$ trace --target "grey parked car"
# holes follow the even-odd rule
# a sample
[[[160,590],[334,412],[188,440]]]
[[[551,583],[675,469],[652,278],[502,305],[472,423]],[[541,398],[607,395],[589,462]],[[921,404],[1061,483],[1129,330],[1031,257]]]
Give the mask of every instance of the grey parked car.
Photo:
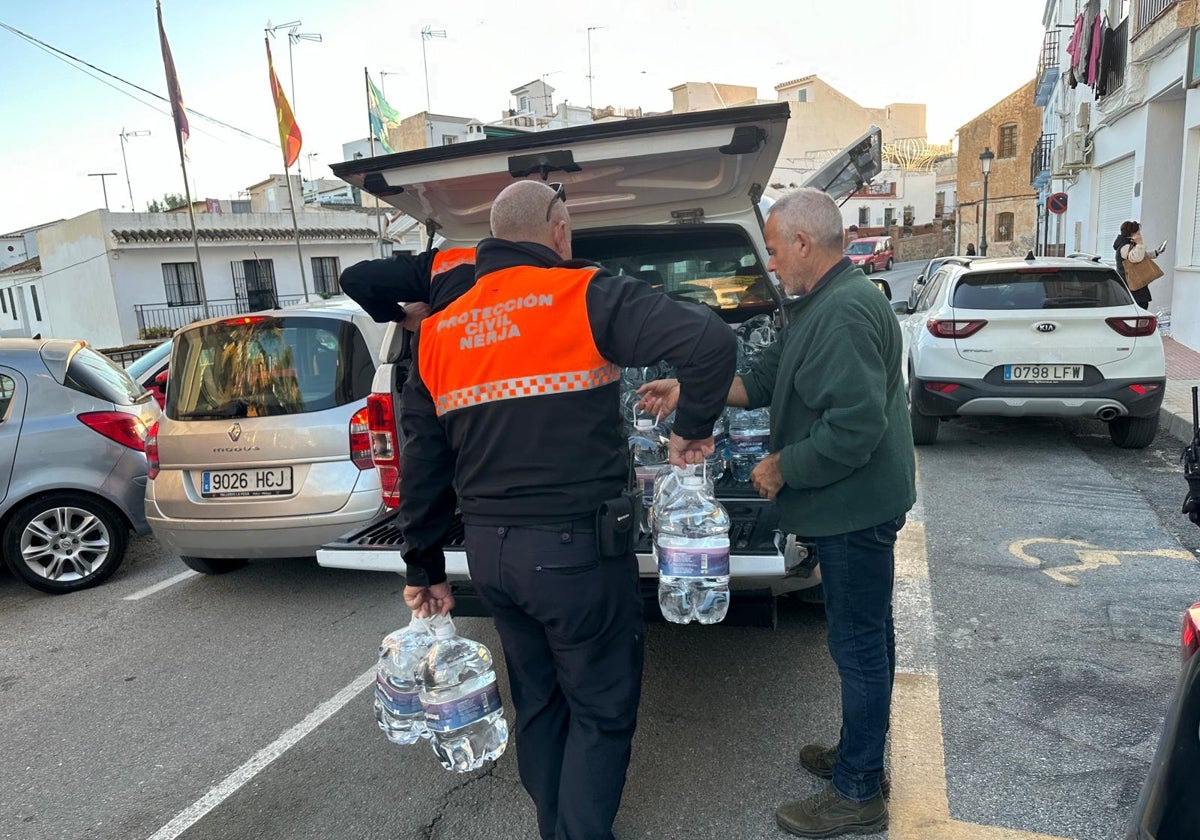
[[[123,560],[129,529],[148,534],[143,505],[147,476],[144,436],[161,414],[156,401],[121,368],[79,340],[4,339],[0,341],[0,541],[4,561],[14,574],[35,588],[58,595],[99,584],[113,574]]]
[[[166,405],[162,419],[149,435],[150,480],[145,500],[146,516],[156,537],[193,569],[210,575],[231,571],[250,559],[313,556],[320,545],[375,517],[382,508],[381,485],[372,459],[366,404],[385,327],[372,321],[357,304],[341,297],[300,306],[198,322],[179,330],[172,339]]]

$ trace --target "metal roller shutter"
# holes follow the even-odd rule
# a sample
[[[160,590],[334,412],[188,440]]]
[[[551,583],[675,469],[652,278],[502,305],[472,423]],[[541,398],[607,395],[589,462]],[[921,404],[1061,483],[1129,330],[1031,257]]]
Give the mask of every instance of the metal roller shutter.
[[[1134,156],[1131,155],[1098,170],[1100,178],[1097,220],[1096,242],[1097,253],[1107,258],[1112,256],[1111,243],[1119,234],[1121,224],[1125,221],[1133,219],[1132,213],[1134,177]]]

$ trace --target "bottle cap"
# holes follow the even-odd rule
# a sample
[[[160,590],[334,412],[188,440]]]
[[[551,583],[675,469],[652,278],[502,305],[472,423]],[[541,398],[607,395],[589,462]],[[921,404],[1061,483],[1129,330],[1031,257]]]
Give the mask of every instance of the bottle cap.
[[[682,477],[682,485],[689,488],[694,488],[702,486],[704,484],[704,480],[702,476],[690,473]]]
[[[642,430],[648,430],[653,428],[655,424],[653,418],[646,416],[648,417],[639,417],[635,419],[634,425],[635,429]]]
[[[435,616],[431,621],[431,628],[436,639],[446,639],[455,636],[455,626],[449,616],[445,617]]]

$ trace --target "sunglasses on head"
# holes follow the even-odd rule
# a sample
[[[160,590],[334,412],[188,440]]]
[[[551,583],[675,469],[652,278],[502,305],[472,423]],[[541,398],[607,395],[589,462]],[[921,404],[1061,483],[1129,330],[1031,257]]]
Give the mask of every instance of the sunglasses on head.
[[[545,219],[549,223],[554,202],[561,199],[565,205],[567,198],[565,187],[561,182],[553,182],[546,185],[554,190],[554,194],[547,206]]]

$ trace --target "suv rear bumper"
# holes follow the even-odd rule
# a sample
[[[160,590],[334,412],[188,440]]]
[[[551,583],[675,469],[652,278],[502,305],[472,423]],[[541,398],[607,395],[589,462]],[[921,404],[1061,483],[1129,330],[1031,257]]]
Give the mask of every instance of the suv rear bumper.
[[[1019,385],[997,385],[978,380],[963,381],[951,378],[927,379],[913,378],[912,383],[917,412],[926,416],[950,417],[960,415],[1005,416],[1017,417],[1028,416],[1083,417],[1098,419],[1112,419],[1100,416],[1111,411],[1116,416],[1150,417],[1158,412],[1165,394],[1165,378],[1147,378],[1107,380],[1093,384]],[[956,384],[960,387],[948,393],[927,390],[925,384],[931,381]],[[1135,384],[1158,384],[1158,389],[1139,395],[1128,387]]]
[[[327,567],[358,570],[391,572],[404,575],[407,570],[402,558],[403,538],[397,522],[398,514],[392,510],[360,529],[320,547],[316,553],[319,565]],[[820,583],[819,569],[800,561],[789,561],[777,550],[764,551],[740,550],[735,545],[730,554],[730,588],[736,591],[759,591],[779,595],[812,587]],[[470,575],[465,551],[461,546],[461,535],[452,534],[450,542],[445,551],[447,577],[453,583],[470,581]],[[644,538],[637,553],[640,575],[644,583],[657,580],[657,563]]]

